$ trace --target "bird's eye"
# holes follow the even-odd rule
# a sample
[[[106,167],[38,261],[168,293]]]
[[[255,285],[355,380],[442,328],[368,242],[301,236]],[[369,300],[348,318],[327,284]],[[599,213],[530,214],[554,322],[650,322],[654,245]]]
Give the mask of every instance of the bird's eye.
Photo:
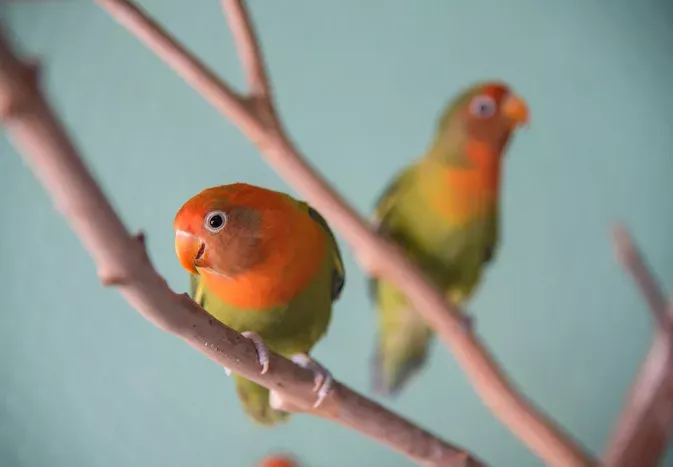
[[[490,117],[495,114],[496,106],[494,100],[490,97],[486,95],[481,95],[474,98],[470,104],[470,112],[474,115],[480,118],[486,118]]]
[[[221,211],[214,211],[209,213],[206,217],[205,222],[205,226],[211,233],[216,233],[223,229],[226,223],[227,217],[225,213]]]

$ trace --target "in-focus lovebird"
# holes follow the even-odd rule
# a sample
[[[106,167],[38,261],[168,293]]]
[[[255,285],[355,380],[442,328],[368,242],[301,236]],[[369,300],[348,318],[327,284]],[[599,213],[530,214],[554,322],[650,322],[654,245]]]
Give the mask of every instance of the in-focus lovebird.
[[[340,296],[345,284],[345,271],[337,242],[325,219],[312,207],[283,193],[243,183],[236,183],[206,189],[189,199],[178,211],[174,220],[176,254],[181,264],[190,274],[190,296],[216,319],[243,334],[255,343],[263,373],[268,369],[268,348],[313,371],[316,375],[317,407],[328,393],[332,382],[331,374],[307,354],[326,333],[331,317],[333,304]],[[287,419],[290,413],[277,410],[280,399],[261,386],[236,374],[234,378],[238,395],[246,413],[260,424],[270,426]]]
[[[512,134],[519,126],[527,123],[529,116],[528,105],[503,82],[483,82],[464,90],[452,100],[442,114],[432,143],[425,154],[398,174],[377,201],[374,213],[374,223],[378,232],[399,246],[449,298],[459,306],[469,299],[480,282],[485,266],[494,259],[499,239],[499,206],[501,163]],[[405,296],[388,281],[370,277],[370,294],[376,308],[379,328],[373,356],[373,384],[375,392],[385,395],[395,395],[424,365],[432,332],[421,316],[414,311]]]

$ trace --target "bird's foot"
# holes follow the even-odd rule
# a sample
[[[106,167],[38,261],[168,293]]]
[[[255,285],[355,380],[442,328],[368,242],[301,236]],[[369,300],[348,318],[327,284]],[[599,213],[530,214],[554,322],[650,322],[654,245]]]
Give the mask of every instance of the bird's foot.
[[[302,353],[292,355],[291,360],[300,367],[308,369],[314,372],[314,386],[313,391],[317,393],[317,399],[312,408],[316,408],[320,406],[331,390],[333,383],[333,378],[330,372],[315,360],[313,360],[308,354]]]
[[[223,367],[225,372],[227,376],[231,376],[231,372],[232,373],[230,369],[225,367]]]
[[[268,371],[269,365],[269,349],[263,341],[261,337],[256,332],[250,331],[240,333],[245,337],[251,340],[255,346],[258,357],[258,361],[262,368],[260,374],[264,374]]]

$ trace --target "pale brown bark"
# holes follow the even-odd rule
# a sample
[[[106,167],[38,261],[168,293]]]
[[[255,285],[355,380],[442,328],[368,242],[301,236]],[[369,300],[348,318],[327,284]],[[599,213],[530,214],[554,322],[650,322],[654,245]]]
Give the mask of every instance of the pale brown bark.
[[[475,389],[489,408],[500,419],[540,457],[550,464],[568,467],[592,465],[591,456],[566,433],[522,395],[513,385],[476,335],[466,328],[460,312],[454,305],[445,303],[442,295],[425,281],[423,275],[397,249],[377,236],[356,212],[309,164],[292,143],[276,114],[270,86],[265,70],[264,62],[252,24],[242,0],[222,0],[222,6],[227,16],[246,72],[251,94],[241,97],[190,53],[137,6],[127,0],[95,0],[99,5],[151,49],[217,109],[226,116],[255,144],[271,166],[316,208],[320,211],[349,244],[364,267],[373,274],[386,277],[399,286],[413,302],[417,311],[427,320],[463,367]]]
[[[604,465],[611,467],[654,466],[658,464],[666,453],[673,423],[673,304],[668,303],[662,290],[625,227],[617,227],[614,232],[617,255],[626,271],[630,274],[647,304],[657,327],[654,340],[636,379],[630,390],[626,403],[610,438],[604,457]]]
[[[188,297],[174,293],[153,267],[144,247],[144,235],[132,236],[126,229],[83,162],[71,140],[37,87],[38,69],[34,63],[23,64],[12,53],[4,39],[0,36],[0,118],[11,140],[49,194],[56,208],[65,218],[95,262],[102,284],[117,287],[129,304],[156,326],[181,338],[216,362],[247,378],[277,392],[294,406],[358,431],[390,447],[422,465],[483,466],[482,462],[462,449],[446,442],[339,383],[317,411],[310,408],[315,400],[313,373],[272,352],[269,371],[261,376],[256,350],[252,342],[214,319]]]
[[[150,48],[207,100],[234,123],[259,149],[270,165],[327,218],[349,243],[363,266],[371,273],[388,278],[401,288],[455,356],[487,407],[547,464],[559,466],[588,466],[596,463],[592,456],[517,390],[476,335],[463,325],[460,310],[448,302],[424,280],[423,276],[396,248],[376,236],[368,225],[305,160],[285,133],[274,106],[270,84],[254,30],[242,0],[221,0],[240,54],[249,89],[247,96],[236,93],[135,5],[125,0],[95,0]],[[313,399],[311,374],[273,354],[270,373],[259,376],[254,346],[235,332],[213,320],[192,302],[171,292],[151,266],[137,242],[130,237],[95,184],[40,95],[29,79],[18,85],[16,80],[32,76],[31,67],[14,67],[12,74],[4,69],[10,53],[3,49],[0,76],[0,110],[4,112],[11,135],[98,265],[103,279],[116,285],[134,307],[156,325],[179,336],[221,364],[272,389],[280,390],[291,403],[305,408]],[[606,451],[606,466],[653,466],[662,458],[673,422],[671,371],[672,341],[671,309],[666,313],[666,301],[625,230],[617,231],[618,254],[646,298],[659,329],[657,335]],[[465,465],[480,465],[476,459],[424,432],[340,385],[316,415],[327,417],[382,441],[423,465],[452,465],[465,459]],[[99,232],[95,226],[103,220],[107,232]],[[66,181],[76,188],[65,191]]]

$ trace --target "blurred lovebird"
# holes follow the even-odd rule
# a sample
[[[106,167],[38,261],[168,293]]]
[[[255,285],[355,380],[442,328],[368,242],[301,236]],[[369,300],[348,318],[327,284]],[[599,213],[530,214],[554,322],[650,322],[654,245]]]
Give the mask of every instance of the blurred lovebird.
[[[484,269],[495,257],[499,239],[499,207],[501,163],[514,130],[528,122],[529,112],[526,103],[505,84],[498,82],[483,82],[464,90],[452,100],[442,114],[432,143],[425,154],[398,174],[377,201],[373,217],[377,231],[402,248],[408,257],[422,269],[427,277],[455,303],[461,305],[470,298],[480,282]],[[432,331],[415,312],[407,298],[388,281],[370,277],[370,295],[377,309],[379,331],[373,357],[372,373],[374,390],[379,394],[390,395],[397,393],[424,366]],[[470,317],[465,316],[466,324],[470,325]]]
[[[242,183],[207,188],[189,199],[180,209],[174,219],[176,253],[181,264],[190,274],[190,296],[216,319],[243,334],[255,344],[263,374],[268,370],[270,349],[313,371],[316,376],[316,408],[329,392],[332,380],[328,371],[307,354],[325,334],[331,318],[333,302],[339,298],[345,283],[345,273],[339,248],[334,236],[323,217],[307,204],[282,193]],[[244,410],[252,419],[263,425],[271,426],[288,418],[290,413],[277,410],[282,402],[277,395],[257,384],[234,373],[236,389]]]

